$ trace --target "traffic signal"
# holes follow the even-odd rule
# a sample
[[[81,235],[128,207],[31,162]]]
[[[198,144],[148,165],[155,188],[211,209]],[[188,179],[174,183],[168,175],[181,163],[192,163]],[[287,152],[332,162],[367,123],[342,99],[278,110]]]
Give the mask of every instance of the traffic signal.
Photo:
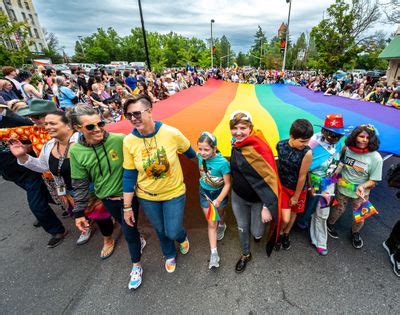
[[[214,45],[212,49],[213,54],[216,54],[216,48]]]

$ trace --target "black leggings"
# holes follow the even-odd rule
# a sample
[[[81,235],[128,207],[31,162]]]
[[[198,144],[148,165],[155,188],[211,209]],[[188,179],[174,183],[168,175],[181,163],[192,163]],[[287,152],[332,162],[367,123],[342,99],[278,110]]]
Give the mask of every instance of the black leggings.
[[[97,224],[101,232],[101,233],[104,237],[108,237],[112,235],[114,226],[112,219],[111,218],[103,219],[96,219],[94,220]]]

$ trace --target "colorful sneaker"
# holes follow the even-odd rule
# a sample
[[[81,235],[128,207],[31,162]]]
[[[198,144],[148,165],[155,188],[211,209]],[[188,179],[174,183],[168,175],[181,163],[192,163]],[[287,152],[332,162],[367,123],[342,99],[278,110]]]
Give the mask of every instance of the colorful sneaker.
[[[352,234],[352,244],[354,248],[359,249],[363,247],[363,241],[361,237],[359,232],[357,232]]]
[[[176,267],[176,258],[170,258],[172,259],[167,259],[165,262],[165,268],[168,273],[173,273],[175,271]]]
[[[220,241],[224,238],[224,235],[227,227],[225,223],[221,225],[219,223],[217,230],[217,240]]]
[[[136,289],[141,285],[142,281],[143,270],[142,267],[138,266],[133,266],[130,275],[130,281],[128,285],[128,288],[131,289]]]
[[[209,261],[209,268],[210,270],[214,270],[219,267],[219,264],[220,258],[218,254],[219,253],[211,253]]]
[[[180,244],[180,250],[181,254],[186,255],[188,253],[190,246],[188,238],[186,237],[185,241],[181,243]]]
[[[143,236],[141,234],[140,236],[141,249],[141,253],[142,255],[143,250],[147,243]]]
[[[326,256],[328,253],[328,249],[320,247],[316,247],[316,251],[317,251],[319,255],[324,256]]]

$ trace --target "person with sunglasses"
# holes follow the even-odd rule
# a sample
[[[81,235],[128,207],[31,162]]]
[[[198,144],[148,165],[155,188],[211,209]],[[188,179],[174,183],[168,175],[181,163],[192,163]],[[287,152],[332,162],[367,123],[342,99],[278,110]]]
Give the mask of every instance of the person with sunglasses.
[[[343,150],[341,177],[337,184],[336,199],[338,203],[332,210],[328,222],[328,232],[331,237],[336,238],[340,238],[334,226],[346,209],[347,203],[351,200],[353,211],[357,210],[365,201],[369,199],[370,192],[382,178],[383,159],[377,150],[379,149],[379,141],[377,132],[374,126],[370,125],[361,125],[353,129],[345,141],[346,146]],[[360,233],[365,221],[357,222],[353,219],[351,234],[352,244],[354,248],[359,249],[363,247],[363,242]]]
[[[321,131],[313,135],[309,143],[309,145],[312,150],[312,162],[310,167],[309,178],[311,189],[311,197],[306,206],[306,212],[310,211],[314,211],[311,216],[310,232],[311,242],[319,255],[325,256],[328,254],[327,243],[328,232],[327,229],[327,220],[329,216],[331,204],[333,203],[336,179],[336,172],[339,165],[340,158],[340,154],[343,144],[339,141],[344,135],[347,129],[344,126],[342,114],[328,114],[322,127]]]
[[[179,154],[185,154],[189,159],[194,159],[196,155],[190,144],[189,140],[178,130],[161,122],[153,120],[152,111],[152,101],[148,95],[140,94],[124,102],[124,115],[131,123],[134,129],[124,140],[124,165],[123,185],[124,195],[124,217],[127,224],[133,226],[136,220],[134,216],[137,205],[132,209],[131,202],[135,195],[149,220],[155,229],[158,236],[163,254],[165,258],[165,270],[171,274],[176,268],[176,254],[175,241],[180,244],[180,251],[184,256],[189,250],[189,243],[186,232],[183,226],[183,218],[186,198],[185,194],[186,190],[181,165],[179,159]]]
[[[95,196],[102,200],[106,209],[121,226],[127,243],[132,263],[128,289],[135,289],[139,287],[142,280],[141,253],[146,241],[141,237],[137,228],[138,216],[138,203],[136,198],[124,202],[123,197],[122,181],[123,169],[123,153],[122,148],[124,135],[111,133],[104,130],[105,123],[101,119],[95,109],[91,105],[79,104],[71,109],[69,116],[72,126],[81,133],[77,143],[71,146],[70,155],[72,186],[74,190],[74,209],[75,223],[79,230],[83,232],[89,227],[89,223],[83,214],[89,203],[89,184],[93,183]],[[128,204],[134,211],[132,218],[132,223],[128,225],[123,219],[123,206]]]

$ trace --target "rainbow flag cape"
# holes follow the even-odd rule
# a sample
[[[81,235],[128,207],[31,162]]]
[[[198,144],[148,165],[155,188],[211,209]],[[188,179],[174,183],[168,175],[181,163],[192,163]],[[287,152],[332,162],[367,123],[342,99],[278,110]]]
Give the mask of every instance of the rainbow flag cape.
[[[217,208],[209,198],[208,196],[204,194],[204,195],[208,201],[209,205],[207,213],[206,218],[208,221],[220,221],[220,216]]]
[[[353,211],[353,215],[354,219],[357,223],[364,221],[367,218],[375,214],[378,214],[378,212],[369,200],[363,202],[360,207],[356,210]]]
[[[275,148],[278,141],[282,139],[288,139],[290,127],[294,120],[300,118],[308,119],[313,125],[323,125],[326,114],[341,113],[346,126],[356,126],[369,123],[374,125],[379,131],[380,151],[395,154],[400,154],[400,137],[398,136],[400,127],[400,111],[393,107],[336,96],[325,96],[319,92],[314,92],[304,87],[279,84],[261,85],[242,84],[227,82],[220,80],[210,79],[202,86],[195,86],[180,92],[164,100],[154,104],[152,115],[154,119],[179,129],[190,141],[195,148],[198,137],[203,130],[207,130],[213,133],[218,140],[218,148],[223,156],[230,156],[231,152],[229,121],[230,115],[235,111],[239,109],[245,110],[252,114],[255,127],[261,130],[270,145],[275,156],[277,155]],[[133,126],[126,120],[107,126],[108,131],[129,134]],[[314,127],[315,132],[319,132],[319,127]]]

